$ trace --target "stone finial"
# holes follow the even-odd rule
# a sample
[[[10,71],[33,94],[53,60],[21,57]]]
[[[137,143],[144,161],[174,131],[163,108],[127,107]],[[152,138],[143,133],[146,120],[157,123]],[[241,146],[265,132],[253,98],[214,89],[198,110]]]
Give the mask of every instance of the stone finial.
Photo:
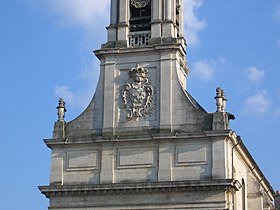
[[[216,90],[216,97],[213,99],[216,99],[217,112],[225,112],[227,100],[225,97],[225,95],[224,90],[219,87]]]
[[[59,104],[57,107],[58,112],[57,110],[58,120],[56,121],[60,122],[64,122],[65,114],[66,111],[67,113],[67,110],[65,106],[65,102],[64,102],[63,98],[60,98],[59,100]]]
[[[223,90],[219,87],[217,88],[216,89],[216,95],[214,99],[216,99],[217,112],[223,112],[223,108],[222,110],[223,104],[223,97],[224,99],[223,94],[224,96]]]

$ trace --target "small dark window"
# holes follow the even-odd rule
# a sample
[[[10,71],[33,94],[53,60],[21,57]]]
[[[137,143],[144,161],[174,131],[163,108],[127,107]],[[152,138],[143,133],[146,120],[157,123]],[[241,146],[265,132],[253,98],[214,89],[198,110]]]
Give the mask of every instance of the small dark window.
[[[151,30],[151,24],[150,26],[151,18],[151,4],[150,2],[145,6],[140,8],[136,8],[133,4],[130,4],[130,31],[133,32],[138,31],[142,31]]]
[[[181,36],[179,35],[180,25],[180,19],[179,21],[180,15],[179,9],[177,6],[176,11],[176,23],[177,33],[177,37]]]
[[[177,37],[181,36],[180,35],[180,12],[181,8],[180,1],[178,0],[176,2],[176,23],[177,33]]]

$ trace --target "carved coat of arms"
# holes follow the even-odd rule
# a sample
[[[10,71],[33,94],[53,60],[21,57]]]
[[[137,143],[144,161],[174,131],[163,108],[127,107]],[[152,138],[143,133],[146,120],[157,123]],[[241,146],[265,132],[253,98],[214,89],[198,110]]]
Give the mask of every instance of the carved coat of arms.
[[[125,108],[126,112],[126,116],[127,120],[139,120],[140,117],[151,114],[154,108],[153,99],[154,91],[149,78],[147,77],[148,71],[148,69],[138,65],[137,66],[136,68],[132,68],[128,73],[130,78],[123,87],[122,93],[123,103],[123,107]]]

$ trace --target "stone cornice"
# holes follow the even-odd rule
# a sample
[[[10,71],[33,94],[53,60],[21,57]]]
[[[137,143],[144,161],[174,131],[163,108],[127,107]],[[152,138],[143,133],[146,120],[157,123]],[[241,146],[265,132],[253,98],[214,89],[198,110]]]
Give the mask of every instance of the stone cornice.
[[[128,142],[132,142],[130,141],[136,142],[151,141],[151,140],[155,141],[176,140],[193,139],[198,138],[225,138],[230,136],[232,131],[228,130],[224,130],[226,131],[210,131],[190,133],[182,133],[178,132],[170,133],[155,133],[139,135],[128,135],[106,136],[102,136],[86,135],[76,136],[72,138],[71,137],[63,139],[44,139],[44,141],[48,147],[52,148],[53,146],[77,144],[82,144],[103,143],[107,143]]]
[[[235,191],[239,189],[238,184],[236,181],[229,179],[222,180],[194,181],[178,181],[174,182],[170,181],[169,182],[139,183],[123,183],[111,184],[89,185],[66,185],[44,186],[40,186],[39,189],[48,199],[55,196],[66,196],[95,195],[118,194],[128,194],[135,193],[133,194],[146,193],[156,193],[175,192],[198,191],[215,191],[219,190],[230,191],[234,190]]]
[[[95,55],[100,59],[105,55],[128,54],[135,53],[139,53],[143,52],[147,53],[152,51],[156,51],[160,50],[161,51],[166,50],[170,50],[174,51],[179,50],[182,56],[185,56],[186,52],[180,40],[181,39],[171,38],[170,39],[174,40],[172,39],[176,40],[176,43],[164,43],[164,45],[160,44],[143,46],[138,47],[134,47],[114,48],[103,48],[94,51]]]

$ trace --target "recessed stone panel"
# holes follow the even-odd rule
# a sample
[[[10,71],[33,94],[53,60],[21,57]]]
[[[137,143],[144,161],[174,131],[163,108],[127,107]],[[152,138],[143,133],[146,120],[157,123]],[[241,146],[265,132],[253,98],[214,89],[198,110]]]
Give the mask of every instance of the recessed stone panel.
[[[131,149],[119,149],[117,155],[118,155],[117,160],[117,168],[120,169],[125,168],[123,169],[136,168],[140,168],[153,167],[155,164],[155,155],[154,148],[133,148]]]
[[[67,152],[67,170],[90,170],[97,169],[99,168],[98,159],[99,159],[98,157],[99,153],[98,150],[89,150],[85,151],[71,151]]]
[[[202,164],[206,164],[207,160],[207,145],[203,144],[187,144],[189,145],[182,146],[178,146],[176,147],[175,160],[175,165],[178,166],[184,166]]]

